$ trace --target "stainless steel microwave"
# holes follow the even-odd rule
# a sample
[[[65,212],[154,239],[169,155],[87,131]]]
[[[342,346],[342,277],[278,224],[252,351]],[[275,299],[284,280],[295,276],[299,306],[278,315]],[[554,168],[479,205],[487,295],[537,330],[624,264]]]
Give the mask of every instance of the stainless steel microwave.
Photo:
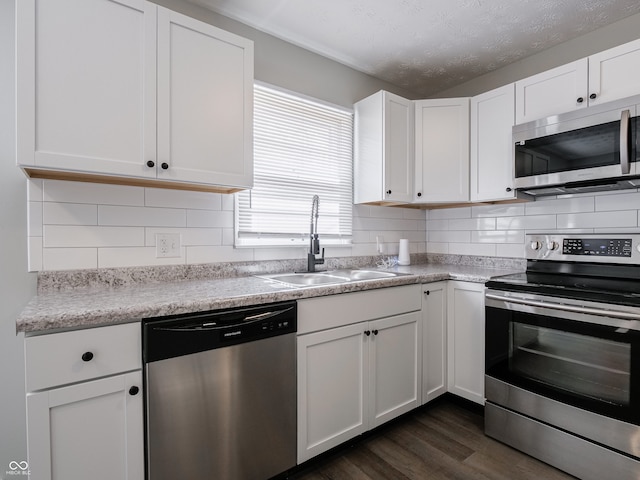
[[[640,167],[637,144],[640,127],[640,95],[608,103],[549,117],[513,127],[515,187],[518,192],[534,196],[614,190],[640,187]]]

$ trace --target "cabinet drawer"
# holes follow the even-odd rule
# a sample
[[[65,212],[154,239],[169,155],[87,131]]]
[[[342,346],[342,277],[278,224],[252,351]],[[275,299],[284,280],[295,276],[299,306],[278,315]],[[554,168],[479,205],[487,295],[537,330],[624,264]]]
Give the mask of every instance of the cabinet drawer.
[[[28,392],[124,372],[141,368],[141,328],[139,322],[30,337],[25,338],[26,388]]]
[[[397,315],[421,309],[421,288],[419,284],[386,288],[314,298],[298,300],[298,335],[303,334],[391,316]]]

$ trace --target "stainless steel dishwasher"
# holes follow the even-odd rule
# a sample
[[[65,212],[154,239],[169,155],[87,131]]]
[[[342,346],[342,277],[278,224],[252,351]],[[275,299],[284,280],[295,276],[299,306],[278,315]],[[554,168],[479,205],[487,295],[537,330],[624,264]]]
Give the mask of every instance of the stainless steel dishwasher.
[[[253,307],[142,320],[146,421],[146,476],[148,480],[202,479],[264,480],[290,469],[296,462],[296,353],[297,307],[295,301]]]

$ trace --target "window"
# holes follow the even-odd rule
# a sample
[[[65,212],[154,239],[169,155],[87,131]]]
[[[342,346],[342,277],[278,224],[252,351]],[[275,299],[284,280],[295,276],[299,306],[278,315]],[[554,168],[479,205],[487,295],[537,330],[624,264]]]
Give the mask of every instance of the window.
[[[255,85],[254,93],[254,189],[236,194],[235,246],[260,246],[307,245],[311,218],[312,195],[320,196],[318,230],[323,245],[351,244],[352,222],[352,161],[353,113],[343,108],[328,105],[263,85]]]

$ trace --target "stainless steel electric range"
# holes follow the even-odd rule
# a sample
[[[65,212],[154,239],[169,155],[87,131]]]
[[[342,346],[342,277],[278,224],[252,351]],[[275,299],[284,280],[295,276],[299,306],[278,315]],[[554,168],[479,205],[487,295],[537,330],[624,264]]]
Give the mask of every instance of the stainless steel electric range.
[[[498,277],[486,283],[486,321],[485,430],[486,434],[584,480],[611,478],[636,480],[640,478],[640,234],[583,234],[579,235],[539,234],[527,236],[527,269],[525,273]]]

